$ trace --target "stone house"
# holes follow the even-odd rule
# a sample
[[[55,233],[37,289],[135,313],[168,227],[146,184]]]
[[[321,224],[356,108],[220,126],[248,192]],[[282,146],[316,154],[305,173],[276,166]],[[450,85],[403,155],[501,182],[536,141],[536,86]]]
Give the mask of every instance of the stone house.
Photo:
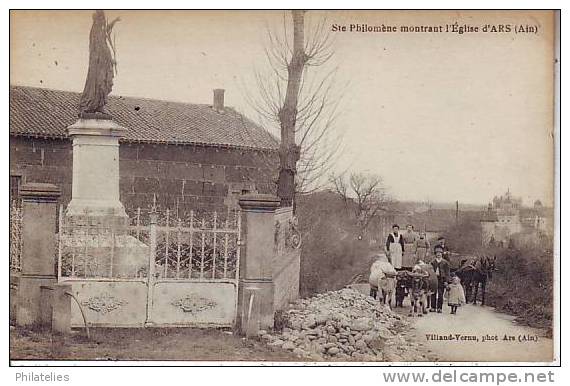
[[[507,246],[512,235],[522,232],[522,225],[520,217],[520,210],[522,207],[522,199],[513,196],[508,190],[505,194],[499,197],[495,196],[492,203],[489,203],[488,207],[481,217],[482,235],[482,242],[484,246],[490,243],[496,243]]]
[[[237,207],[237,196],[243,193],[274,193],[278,158],[278,140],[268,132],[231,107],[224,106],[224,90],[214,90],[213,105],[183,103],[132,97],[110,96],[107,108],[114,121],[127,129],[126,136],[120,140],[120,199],[129,214],[137,208],[149,208],[155,200],[159,209],[170,209],[181,214],[198,209],[210,210]],[[13,200],[17,199],[19,185],[28,182],[42,182],[57,184],[62,192],[61,203],[67,205],[71,198],[72,178],[72,146],[65,129],[77,120],[79,93],[21,86],[11,86],[9,127],[10,139],[10,193]]]

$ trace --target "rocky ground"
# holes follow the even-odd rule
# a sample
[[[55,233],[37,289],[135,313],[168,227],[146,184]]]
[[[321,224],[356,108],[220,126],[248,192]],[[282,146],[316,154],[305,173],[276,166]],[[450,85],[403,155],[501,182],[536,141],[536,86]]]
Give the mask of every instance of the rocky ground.
[[[346,288],[341,290],[319,294],[311,298],[298,300],[287,310],[282,313],[280,317],[284,326],[281,332],[260,331],[260,336],[270,347],[284,349],[305,360],[326,361],[375,361],[398,362],[425,361],[433,360],[421,345],[415,342],[408,322],[405,317],[393,312],[387,307],[354,289]]]
[[[197,361],[266,361],[289,362],[295,361],[382,362],[406,362],[431,361],[436,359],[417,338],[406,316],[400,315],[355,289],[346,288],[341,290],[323,293],[311,298],[297,300],[290,308],[278,314],[277,318],[282,327],[281,331],[261,331],[259,338],[247,339],[228,330],[180,328],[111,329],[92,328],[90,340],[85,339],[83,330],[76,330],[70,337],[53,337],[49,332],[17,328],[10,328],[10,356],[12,360],[40,359],[79,360],[174,360]]]
[[[344,362],[499,361],[548,362],[552,360],[553,342],[541,331],[515,324],[512,317],[495,312],[491,308],[469,305],[461,307],[457,315],[450,315],[448,307],[444,305],[444,314],[431,313],[415,320],[396,313],[369,297],[367,285],[323,293],[311,298],[301,299],[292,304],[289,309],[278,314],[277,322],[282,326],[281,331],[262,331],[259,337],[248,339],[225,329],[169,328],[92,328],[90,340],[85,338],[85,332],[81,329],[66,337],[55,337],[50,332],[10,327],[10,360],[166,360],[201,361]],[[445,341],[426,339],[433,334],[442,336],[452,334],[480,337],[479,341]],[[530,338],[504,342],[504,336]],[[486,337],[495,335],[501,338],[497,341],[483,341]],[[397,311],[407,313],[409,305]]]

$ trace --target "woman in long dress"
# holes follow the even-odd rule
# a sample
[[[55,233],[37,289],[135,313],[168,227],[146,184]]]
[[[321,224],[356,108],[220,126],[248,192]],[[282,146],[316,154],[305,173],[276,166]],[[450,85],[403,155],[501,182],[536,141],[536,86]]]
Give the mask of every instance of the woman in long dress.
[[[414,266],[416,262],[416,243],[418,239],[418,235],[414,230],[414,226],[410,224],[407,227],[407,231],[402,234],[402,236],[404,243],[404,248],[403,259],[402,264],[406,267],[410,267],[410,268]]]
[[[427,261],[427,259],[429,252],[430,248],[430,244],[427,238],[426,237],[425,232],[421,232],[419,238],[416,242],[416,262],[423,261]]]
[[[104,107],[107,102],[107,98],[112,89],[116,62],[114,56],[114,46],[111,40],[110,34],[115,23],[121,19],[118,18],[108,23],[103,11],[99,10],[93,14],[93,22],[89,39],[89,64],[85,87],[80,99],[79,108],[80,113],[104,113]]]
[[[388,235],[386,243],[386,253],[395,269],[398,269],[402,267],[402,258],[404,250],[404,241],[399,231],[399,226],[395,223],[392,228],[393,232]]]

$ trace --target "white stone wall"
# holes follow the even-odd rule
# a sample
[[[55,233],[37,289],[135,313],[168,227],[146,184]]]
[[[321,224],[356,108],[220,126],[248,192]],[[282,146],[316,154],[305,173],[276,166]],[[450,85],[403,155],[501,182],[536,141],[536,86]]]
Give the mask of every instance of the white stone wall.
[[[298,298],[299,294],[300,266],[300,259],[301,249],[294,246],[291,238],[295,231],[295,221],[291,208],[282,208],[277,211],[275,215],[275,228],[273,265],[274,307],[275,310],[283,309],[288,303]]]

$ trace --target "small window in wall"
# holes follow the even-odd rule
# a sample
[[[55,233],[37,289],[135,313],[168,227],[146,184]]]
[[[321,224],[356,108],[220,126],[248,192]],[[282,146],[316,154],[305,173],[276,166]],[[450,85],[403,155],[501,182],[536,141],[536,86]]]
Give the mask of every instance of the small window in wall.
[[[19,175],[10,175],[9,188],[10,190],[9,195],[10,193],[10,204],[19,207],[21,206],[21,200],[19,191],[21,184],[22,177]]]

